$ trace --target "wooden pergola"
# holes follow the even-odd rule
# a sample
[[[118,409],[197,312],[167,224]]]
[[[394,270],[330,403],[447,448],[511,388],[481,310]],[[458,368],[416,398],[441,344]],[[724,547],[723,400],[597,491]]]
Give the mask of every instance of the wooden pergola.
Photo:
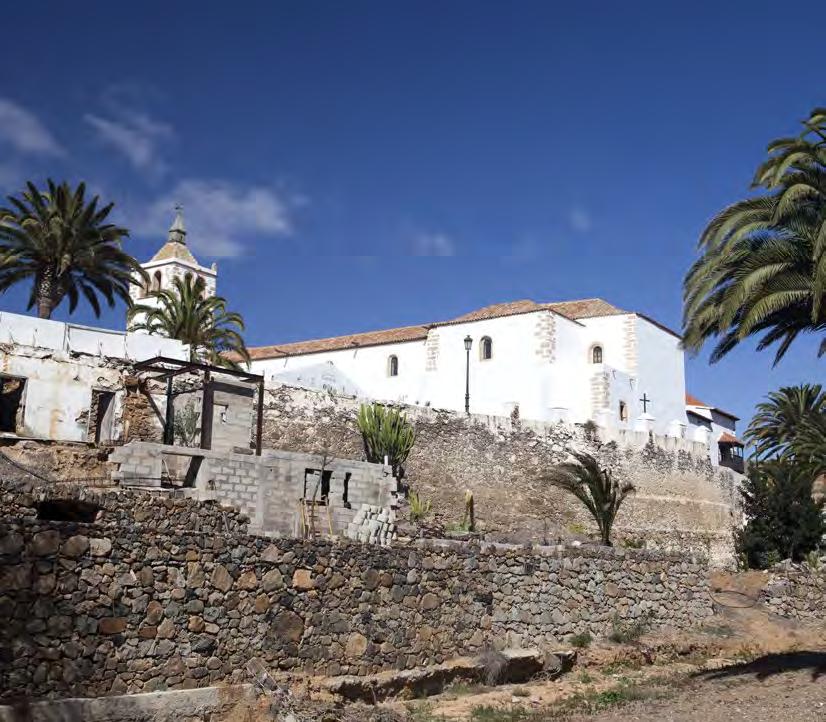
[[[209,449],[211,445],[211,435],[213,416],[211,397],[206,391],[214,375],[226,375],[257,386],[258,393],[256,423],[256,455],[262,455],[264,376],[245,371],[202,363],[157,356],[134,364],[134,369],[138,372],[153,374],[149,380],[166,381],[166,400],[163,443],[169,445],[174,444],[174,398],[173,379],[183,374],[192,373],[200,375],[203,385],[201,420],[201,435],[200,448]]]

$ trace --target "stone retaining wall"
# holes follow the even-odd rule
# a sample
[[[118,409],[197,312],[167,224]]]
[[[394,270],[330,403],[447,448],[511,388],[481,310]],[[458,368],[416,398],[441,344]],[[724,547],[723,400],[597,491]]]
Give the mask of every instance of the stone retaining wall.
[[[487,538],[499,541],[520,542],[578,538],[581,530],[596,532],[595,526],[579,502],[561,490],[551,487],[543,478],[552,465],[568,460],[571,449],[589,452],[624,481],[632,482],[638,491],[623,506],[614,529],[618,542],[625,537],[659,550],[678,549],[691,554],[700,549],[719,567],[733,564],[732,528],[741,520],[735,473],[712,467],[707,451],[696,453],[699,445],[682,440],[630,432],[610,435],[607,430],[598,431],[596,438],[585,434],[581,427],[491,416],[469,415],[408,405],[403,409],[415,423],[417,439],[406,464],[407,479],[420,495],[431,500],[436,521],[450,527],[462,519],[466,489],[474,493],[477,524]],[[318,444],[322,438],[336,456],[360,458],[364,449],[355,421],[360,402],[354,398],[289,386],[277,386],[265,394],[264,446],[300,451]]]
[[[1,698],[96,695],[204,686],[218,682],[245,682],[244,663],[255,655],[275,669],[331,674],[366,674],[392,668],[411,668],[478,651],[486,646],[530,646],[555,642],[581,630],[604,636],[615,620],[650,618],[651,624],[686,628],[712,614],[706,569],[688,558],[643,552],[590,548],[471,547],[456,542],[389,548],[344,541],[315,543],[294,539],[273,540],[234,532],[197,531],[195,522],[185,522],[182,529],[158,528],[164,505],[138,504],[134,493],[105,500],[113,508],[122,500],[128,507],[159,509],[156,517],[101,515],[99,524],[41,521],[30,515],[6,517],[0,530],[0,688]],[[225,512],[213,505],[203,512],[217,522]],[[190,500],[171,500],[183,509],[195,510]]]
[[[761,595],[761,599],[772,612],[780,616],[806,622],[826,622],[826,568],[813,569],[807,565],[791,565],[784,571],[771,573]]]

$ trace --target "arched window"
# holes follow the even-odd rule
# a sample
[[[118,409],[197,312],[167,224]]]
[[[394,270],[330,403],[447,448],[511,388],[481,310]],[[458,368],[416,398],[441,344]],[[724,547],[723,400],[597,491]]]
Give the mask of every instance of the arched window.
[[[627,404],[623,401],[619,401],[619,420],[622,422],[628,422],[628,413]]]
[[[481,339],[480,346],[480,360],[488,360],[492,358],[492,339],[486,336]]]
[[[399,366],[398,357],[395,355],[391,355],[388,360],[388,375],[392,377],[398,376],[399,371]]]
[[[603,350],[601,346],[597,345],[592,348],[591,353],[591,363],[595,364],[599,364],[603,363]]]
[[[152,288],[153,291],[161,291],[161,282],[162,276],[160,270],[159,270],[154,273],[154,278]]]

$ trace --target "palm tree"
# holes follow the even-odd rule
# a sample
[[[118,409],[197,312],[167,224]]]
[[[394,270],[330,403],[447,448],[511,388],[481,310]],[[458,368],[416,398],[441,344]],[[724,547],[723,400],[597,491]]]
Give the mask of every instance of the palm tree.
[[[240,332],[246,328],[240,314],[226,311],[226,299],[216,296],[206,297],[204,279],[188,275],[184,278],[176,277],[172,288],[152,292],[146,297],[156,300],[157,305],[141,304],[133,306],[129,312],[129,319],[139,319],[130,328],[169,337],[190,345],[190,357],[192,361],[205,361],[212,364],[236,369],[241,367],[239,360],[249,365],[250,357]]]
[[[776,457],[816,465],[818,471],[826,467],[826,393],[820,384],[804,384],[799,386],[785,387],[768,394],[768,400],[758,404],[757,411],[745,433],[745,438],[754,448],[756,458]]]
[[[708,339],[717,341],[710,360],[716,362],[747,337],[762,335],[758,344],[759,351],[777,343],[774,364],[778,362],[800,334],[826,332],[826,150],[826,108],[817,108],[810,114],[799,137],[778,139],[768,146],[769,157],[757,170],[751,187],[766,189],[763,194],[737,202],[716,214],[699,239],[701,255],[688,272],[684,282],[684,346],[696,353]],[[819,349],[819,355],[826,353],[825,335]]]
[[[546,479],[550,484],[569,492],[582,502],[597,523],[603,544],[611,546],[611,532],[617,514],[622,504],[628,495],[636,491],[635,487],[629,483],[622,483],[615,479],[609,470],[601,469],[596,459],[588,454],[572,452],[578,463],[563,463],[552,468]]]
[[[129,235],[127,229],[105,222],[113,207],[112,203],[99,208],[99,197],[95,196],[87,203],[84,182],[73,189],[66,181],[57,185],[49,178],[46,191],[40,191],[30,181],[19,197],[8,197],[10,208],[0,208],[0,294],[20,281],[33,280],[27,308],[37,307],[39,317],[48,319],[64,298],[68,297],[70,313],[74,311],[81,295],[86,298],[98,317],[101,312],[99,295],[113,308],[117,296],[130,306],[129,287],[135,275],[144,279],[145,273],[136,260],[121,249],[121,240]]]

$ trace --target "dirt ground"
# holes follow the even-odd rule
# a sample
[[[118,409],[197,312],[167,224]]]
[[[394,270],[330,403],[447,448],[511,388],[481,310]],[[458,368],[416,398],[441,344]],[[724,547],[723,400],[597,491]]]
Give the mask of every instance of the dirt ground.
[[[685,683],[673,697],[635,701],[616,709],[592,715],[575,715],[568,718],[572,721],[607,722],[731,722],[743,720],[758,722],[826,720],[826,654],[795,653],[783,659],[775,659],[763,667],[769,676],[762,677],[759,669],[749,665],[740,665],[722,672],[720,677],[699,677]]]

